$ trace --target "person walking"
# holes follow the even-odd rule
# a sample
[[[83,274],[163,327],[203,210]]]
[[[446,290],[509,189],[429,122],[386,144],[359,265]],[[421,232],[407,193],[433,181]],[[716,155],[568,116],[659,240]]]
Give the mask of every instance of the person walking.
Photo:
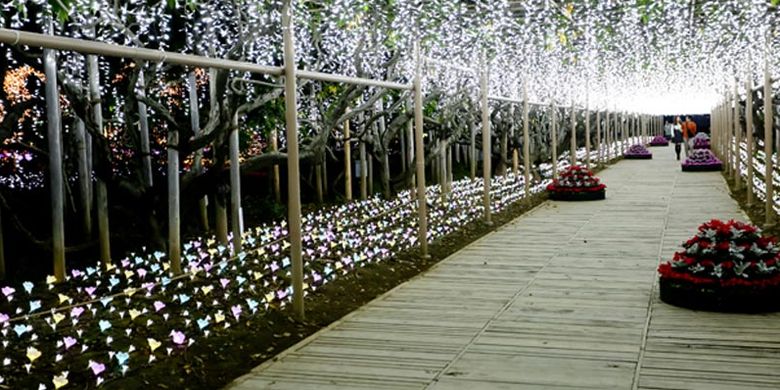
[[[683,138],[682,125],[679,117],[677,117],[674,124],[671,125],[671,137],[672,141],[675,145],[675,151],[677,160],[680,160],[681,146],[682,141],[683,143]],[[687,146],[686,148],[686,157],[687,155]]]
[[[686,157],[688,156],[693,146],[692,145],[694,136],[696,135],[697,129],[696,122],[692,121],[690,116],[686,116],[686,121],[682,123],[683,138],[685,143],[685,147]]]

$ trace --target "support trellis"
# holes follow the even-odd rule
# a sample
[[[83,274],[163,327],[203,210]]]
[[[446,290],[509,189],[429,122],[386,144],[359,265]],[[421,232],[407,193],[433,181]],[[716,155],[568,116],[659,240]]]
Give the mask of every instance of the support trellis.
[[[131,58],[152,63],[164,62],[183,66],[208,68],[212,74],[215,69],[233,70],[272,76],[284,76],[287,152],[290,255],[293,279],[293,307],[298,316],[303,317],[303,273],[301,231],[300,171],[297,139],[298,129],[296,83],[298,78],[327,82],[346,83],[412,92],[414,117],[406,137],[410,150],[414,149],[414,156],[408,156],[407,163],[415,162],[416,197],[418,216],[418,239],[423,257],[427,255],[428,232],[424,145],[422,82],[425,59],[420,54],[419,48],[415,47],[414,53],[416,62],[415,73],[411,84],[369,79],[302,70],[296,68],[292,30],[293,16],[288,1],[283,12],[284,65],[278,67],[146,49],[125,47],[104,43],[4,29],[0,29],[0,42],[43,47],[51,54],[56,50],[72,51],[87,54],[90,72],[90,83],[97,82],[97,55]],[[525,196],[531,195],[532,182],[530,154],[529,106],[547,106],[547,104],[528,101],[528,81],[523,82],[522,100],[488,95],[489,73],[486,65],[480,75],[480,97],[482,113],[484,202],[485,222],[491,222],[491,138],[489,115],[489,100],[499,100],[523,106],[523,159]],[[169,227],[170,259],[173,273],[180,273],[179,180],[178,153],[177,148],[178,134],[169,131],[168,149]],[[231,211],[232,223],[230,227],[233,253],[237,255],[242,249],[242,214],[240,204],[240,169],[238,151],[238,117],[233,117],[229,135],[230,153]],[[605,109],[605,124],[602,138],[601,111],[596,112],[596,126],[599,164],[605,143],[607,161],[611,156],[612,142],[619,139],[610,133],[610,117],[617,121],[618,115]],[[104,188],[98,183],[98,207],[100,231],[105,233],[105,245],[101,251],[101,259],[107,263],[111,261],[108,237],[107,200]],[[558,175],[557,135],[559,106],[553,101],[549,103],[551,111],[552,162],[554,178]],[[226,243],[228,236],[226,209],[216,201],[216,233],[221,242]],[[344,125],[347,198],[351,198],[350,130],[348,121]],[[571,101],[571,147],[569,151],[572,166],[577,164],[576,112],[581,109]],[[194,73],[189,73],[189,77],[193,129],[199,128],[197,114],[197,98]],[[591,165],[590,108],[588,103],[585,108],[585,162]],[[101,123],[98,95],[94,101],[93,113],[97,122]],[[621,119],[621,134],[624,143],[628,141],[625,121]],[[60,268],[56,275],[60,280],[64,279],[64,248]],[[279,197],[278,166],[275,166],[275,195]],[[142,115],[141,133],[148,132],[148,119]],[[473,149],[468,157],[474,171],[477,158]],[[276,134],[272,134],[273,149],[277,149]],[[513,161],[513,170],[517,178],[517,162]],[[512,149],[513,160],[517,160],[517,149]],[[147,149],[143,160],[151,162]],[[151,171],[149,167],[148,184],[152,182]],[[49,149],[57,151],[59,146],[53,145]],[[214,98],[215,93],[211,87],[210,95]],[[50,136],[50,142],[59,138]],[[54,160],[51,166],[60,166]]]

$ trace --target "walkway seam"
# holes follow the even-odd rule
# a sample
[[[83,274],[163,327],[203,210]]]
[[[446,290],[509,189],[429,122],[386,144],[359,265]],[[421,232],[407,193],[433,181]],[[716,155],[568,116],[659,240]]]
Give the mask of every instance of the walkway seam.
[[[651,285],[650,293],[648,299],[647,313],[638,356],[632,386],[632,390],[637,390],[639,385],[639,379],[646,348],[648,334],[653,312],[653,303],[658,282],[657,272],[653,272],[653,281]],[[662,256],[671,209],[673,195],[680,176],[675,176],[674,183],[668,196],[666,212],[660,238],[658,254],[658,266],[663,261]]]

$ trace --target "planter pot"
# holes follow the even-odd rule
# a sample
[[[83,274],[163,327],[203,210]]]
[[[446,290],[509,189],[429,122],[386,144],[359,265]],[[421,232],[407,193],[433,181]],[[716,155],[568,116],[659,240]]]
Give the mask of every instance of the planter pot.
[[[650,143],[649,146],[652,147],[664,147],[669,145],[669,143],[667,142],[665,143]]]
[[[625,160],[626,159],[652,159],[652,154],[646,155],[633,155],[628,154],[624,155]]]
[[[601,200],[605,199],[605,193],[606,191],[602,189],[598,191],[581,192],[561,191],[548,191],[549,195],[549,199],[553,200],[564,201],[584,201]]]
[[[694,172],[717,171],[722,171],[722,163],[717,164],[701,165],[682,165],[682,171],[687,172]]]
[[[670,279],[661,277],[660,282],[660,299],[664,302],[676,306],[697,310],[724,312],[752,313],[780,311],[780,286],[758,287],[739,286],[729,287],[723,287],[716,285],[696,285],[689,282]]]

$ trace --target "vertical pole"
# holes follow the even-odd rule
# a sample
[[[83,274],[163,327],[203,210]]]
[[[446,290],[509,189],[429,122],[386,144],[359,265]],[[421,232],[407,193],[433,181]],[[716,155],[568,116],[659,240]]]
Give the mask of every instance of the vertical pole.
[[[470,143],[469,148],[470,170],[470,178],[472,181],[476,179],[477,163],[476,138],[477,126],[472,119],[469,124],[470,128]]]
[[[153,186],[153,180],[152,163],[150,147],[150,140],[147,109],[146,105],[143,101],[139,101],[138,104],[140,145],[142,157],[142,172],[145,185],[150,188]],[[143,69],[140,69],[137,85],[139,96],[145,96],[145,75]],[[193,92],[190,92],[190,100],[192,101]],[[196,155],[196,158],[199,164],[199,155]],[[196,104],[197,106],[197,95],[195,94]],[[195,85],[192,80],[190,85]],[[141,63],[137,66],[143,66]],[[195,123],[195,118],[192,122]],[[192,77],[194,80],[194,73]]]
[[[179,134],[176,128],[173,127],[168,129],[167,152],[167,169],[168,203],[168,252],[171,269],[174,275],[178,275],[182,273],[181,264],[180,222],[180,193],[179,170]]]
[[[518,148],[516,144],[515,123],[515,110],[513,104],[511,112],[512,130],[511,137],[513,145],[511,149],[512,149],[512,169],[515,180],[518,178],[519,168],[519,152]],[[524,84],[524,96],[526,96],[524,99],[524,111],[526,111],[525,102],[527,100],[527,92],[525,92],[526,85]],[[524,132],[526,131],[527,121],[527,111],[524,115]],[[524,146],[526,142],[524,139]]]
[[[408,121],[407,128],[406,127],[407,134],[407,138],[406,136],[408,142],[407,147],[407,165],[409,170],[413,169],[412,165],[414,162],[415,151],[414,116],[414,105],[412,102],[411,109],[413,114],[412,119]],[[412,189],[413,194],[415,190],[416,177],[415,173],[412,173],[411,182]]]
[[[589,98],[589,87],[586,91],[586,97],[585,120],[585,137],[586,159],[586,166],[590,169],[591,161],[591,146],[590,121]]]
[[[552,160],[551,158],[553,174],[553,179],[558,179],[558,163],[557,140],[557,108],[553,100],[550,107],[551,111],[551,131],[552,153]]]
[[[407,164],[406,153],[407,149],[406,142],[407,144],[406,137],[406,131],[399,131],[400,147],[400,151],[401,169],[404,174],[407,172]]]
[[[236,114],[233,118],[232,127],[229,140],[230,158],[231,222],[233,254],[237,255],[241,252],[243,227],[242,224],[243,218],[241,204],[240,160],[239,155],[239,119]]]
[[[491,164],[491,141],[488,100],[488,87],[489,69],[486,60],[483,54],[482,65],[482,70],[480,84],[481,97],[482,131],[483,155],[483,198],[484,216],[486,224],[492,224],[491,215],[491,198],[490,194]]]
[[[83,231],[86,237],[90,237],[92,233],[92,205],[91,187],[90,185],[92,178],[87,156],[87,144],[88,140],[84,122],[78,117],[76,118],[75,133],[78,144],[78,153],[79,189],[82,212]]]
[[[608,163],[611,159],[611,146],[612,140],[610,128],[610,112],[607,108],[605,111],[605,127],[604,132],[606,147],[606,158],[605,162]]]
[[[52,222],[52,251],[54,274],[59,282],[65,281],[65,263],[64,220],[64,187],[62,159],[60,97],[57,84],[56,55],[55,51],[51,49],[44,49],[44,63],[46,79],[45,89],[46,101],[48,150],[49,154],[50,187]],[[51,19],[47,18],[49,34],[54,33]]]
[[[352,201],[352,171],[351,144],[350,123],[348,119],[344,124],[344,146],[345,190],[346,201]]]
[[[735,167],[734,174],[735,186],[737,191],[741,190],[742,186],[741,169],[741,130],[739,112],[739,97],[738,86],[736,77],[734,77],[734,83],[733,90],[734,88],[733,99],[734,104],[733,113],[733,126],[735,134]]]
[[[597,109],[596,114],[596,133],[597,155],[597,165],[601,165],[603,161],[603,154],[601,130],[601,111]]]
[[[214,194],[215,226],[216,236],[219,243],[224,245],[228,245],[228,224],[227,217],[226,202],[221,191],[216,191]],[[218,77],[218,70],[215,68],[209,68],[209,91],[210,101],[213,106],[216,103],[219,97],[217,95],[218,93],[216,81]],[[216,142],[211,147],[216,148],[217,147]]]
[[[360,138],[359,152],[360,164],[360,182],[361,200],[366,200],[368,196],[368,189],[367,185],[368,173],[366,151],[365,139],[365,135]],[[361,120],[361,124],[362,122],[363,113],[359,113]]]
[[[303,266],[302,259],[301,224],[301,214],[298,137],[297,106],[297,97],[295,52],[292,7],[292,0],[284,0],[282,11],[282,23],[284,47],[285,93],[285,114],[288,149],[288,219],[290,243],[290,255],[292,266],[293,309],[299,320],[304,318]]]
[[[275,199],[277,203],[281,203],[281,193],[280,172],[280,168],[279,164],[273,164],[273,181],[274,193]],[[273,152],[278,152],[278,130],[275,126],[271,132],[271,147]]]
[[[422,61],[418,46],[415,42],[414,51],[414,56],[416,61],[415,74],[413,83],[414,105],[415,143],[414,141],[417,191],[418,231],[418,240],[420,245],[421,257],[428,258],[427,209],[427,200],[425,184],[425,162],[423,136],[423,116],[422,85]]]
[[[752,83],[753,77],[750,65],[750,60],[748,60],[747,72],[745,81],[746,99],[746,126],[747,160],[747,177],[746,181],[747,191],[747,206],[752,208],[754,200],[754,161],[753,163],[754,153],[753,126],[753,114]]]
[[[571,112],[570,110],[571,118],[571,126],[570,149],[570,166],[577,166],[577,150],[576,127],[576,115],[575,110],[574,99],[572,99],[571,106]]]
[[[188,74],[189,94],[191,128],[194,135],[199,136],[201,132],[200,127],[199,108],[196,77],[194,69]],[[200,222],[204,231],[208,231],[209,228],[207,206],[207,199],[205,196],[199,200],[199,216]],[[202,172],[202,149],[198,149],[195,153],[194,157],[193,166],[194,171],[199,174]],[[151,175],[148,179],[151,184]],[[146,137],[148,138],[148,127]],[[151,173],[151,165],[150,167],[150,175]]]
[[[106,183],[98,177],[97,184],[97,203],[98,225],[100,248],[100,259],[105,264],[110,263],[110,243],[109,222],[107,192]],[[101,130],[103,137],[107,136],[103,123],[101,97],[99,82],[99,77],[98,58],[94,55],[88,55],[87,58],[90,99],[92,103],[92,113],[94,122]]]
[[[530,196],[531,192],[531,175],[530,154],[529,115],[528,92],[527,88],[528,86],[527,80],[524,80],[523,87],[523,156],[524,170],[525,192],[526,197]],[[517,156],[516,147],[514,155]],[[516,164],[515,165],[515,173],[516,171]]]
[[[764,141],[765,151],[765,180],[766,192],[765,215],[766,218],[764,228],[772,228],[775,224],[774,197],[773,170],[773,164],[772,160],[773,154],[773,143],[774,121],[772,97],[773,96],[769,60],[769,49],[768,44],[769,38],[767,35],[767,43],[765,48],[764,71],[764,119],[764,125],[765,137]]]

